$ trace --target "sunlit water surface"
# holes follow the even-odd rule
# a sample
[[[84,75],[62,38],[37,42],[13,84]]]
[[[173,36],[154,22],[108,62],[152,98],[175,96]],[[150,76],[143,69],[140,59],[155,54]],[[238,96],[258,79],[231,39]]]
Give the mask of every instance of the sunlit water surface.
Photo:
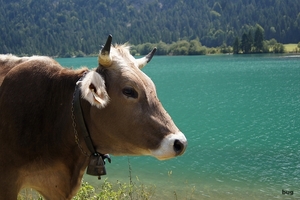
[[[159,161],[151,157],[112,157],[112,163],[106,165],[108,174],[104,177],[115,184],[117,180],[129,183],[128,159],[132,170],[132,180],[150,187],[155,188],[153,199],[300,199],[300,149],[299,145],[300,135],[300,57],[291,57],[284,55],[272,55],[238,56],[230,55],[226,56],[164,57],[156,56],[143,70],[156,84],[159,98],[177,125],[185,134],[189,143],[186,153],[180,157],[165,161]],[[97,67],[97,58],[70,58],[68,59],[57,59],[63,66],[76,68],[82,66]],[[98,181],[96,177],[84,176],[85,180],[93,184],[96,188],[102,184],[103,180]],[[282,194],[283,190],[289,192],[293,191],[293,195]]]

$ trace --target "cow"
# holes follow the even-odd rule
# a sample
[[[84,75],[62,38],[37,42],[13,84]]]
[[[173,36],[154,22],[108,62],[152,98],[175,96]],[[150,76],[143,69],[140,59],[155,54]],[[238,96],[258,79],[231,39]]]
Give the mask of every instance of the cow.
[[[152,58],[155,52],[156,48],[144,57],[136,59],[130,54],[130,48],[126,45],[111,45],[112,37],[110,34],[98,57],[98,65],[93,71],[85,67],[78,69],[72,69],[64,68],[52,58],[44,56],[20,57],[12,55],[0,55],[0,189],[0,199],[10,200],[17,199],[18,192],[24,188],[31,188],[37,191],[46,199],[71,199],[76,193],[80,187],[82,178],[85,171],[90,171],[91,175],[101,175],[106,174],[102,161],[110,155],[149,155],[161,160],[172,158],[183,154],[187,146],[187,140],[183,133],[178,129],[158,99],[155,86],[151,79],[141,70]]]

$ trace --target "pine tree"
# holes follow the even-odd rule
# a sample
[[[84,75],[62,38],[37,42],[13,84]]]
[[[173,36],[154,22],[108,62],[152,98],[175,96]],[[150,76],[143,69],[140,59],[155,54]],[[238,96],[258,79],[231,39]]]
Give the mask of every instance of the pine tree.
[[[254,45],[256,52],[262,52],[263,48],[264,35],[264,31],[262,27],[258,25],[255,32],[254,43]]]
[[[237,37],[236,37],[234,42],[233,45],[233,52],[234,54],[238,54],[240,50],[240,39]]]
[[[251,44],[248,37],[248,34],[245,33],[242,35],[241,48],[243,52],[243,53],[247,54],[251,52]]]
[[[252,47],[254,44],[254,40],[252,35],[252,31],[250,30],[249,29],[248,36],[248,41],[249,39],[248,46],[249,44],[248,48],[250,49],[250,52],[252,52]]]

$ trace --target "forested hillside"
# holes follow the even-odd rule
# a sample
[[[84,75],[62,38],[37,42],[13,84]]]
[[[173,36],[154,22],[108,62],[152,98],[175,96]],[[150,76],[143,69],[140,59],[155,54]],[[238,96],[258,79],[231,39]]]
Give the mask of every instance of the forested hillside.
[[[0,0],[0,53],[29,54],[44,54],[54,56],[63,55],[69,52],[80,52],[84,54],[90,54],[98,52],[100,45],[104,43],[108,34],[112,34],[115,42],[121,43],[128,42],[132,44],[164,42],[171,43],[183,39],[188,41],[198,38],[203,45],[210,47],[224,44],[232,45],[236,37],[255,29],[257,23],[264,29],[265,39],[275,38],[280,43],[298,43],[300,39],[300,0]]]

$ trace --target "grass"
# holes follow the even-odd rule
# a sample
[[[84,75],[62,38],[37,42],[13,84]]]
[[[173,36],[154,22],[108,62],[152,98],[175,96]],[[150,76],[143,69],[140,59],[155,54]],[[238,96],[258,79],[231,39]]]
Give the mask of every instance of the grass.
[[[95,188],[87,182],[82,181],[81,187],[75,197],[71,200],[129,200],[136,200],[134,199],[143,200],[149,200],[154,195],[155,191],[155,186],[147,186],[140,182],[137,176],[135,182],[132,177],[132,171],[129,159],[128,157],[129,182],[130,183],[122,183],[119,181],[116,183],[109,182],[107,179],[105,179],[98,192],[96,188]],[[31,189],[24,189],[18,196],[18,200],[45,200],[42,196],[35,191]]]
[[[300,49],[296,46],[299,44],[284,44],[285,49],[287,53],[294,53],[298,52],[298,54]]]
[[[136,184],[136,183],[131,184],[126,183],[122,183],[118,181],[114,184],[105,179],[101,187],[99,192],[91,185],[87,182],[83,181],[80,189],[72,200],[130,200],[137,199],[148,200],[152,197],[155,192],[155,186],[151,186],[149,187],[144,185],[140,183]],[[18,200],[44,200],[44,198],[32,189],[26,189],[18,196]]]
[[[154,196],[156,188],[156,185],[146,185],[141,182],[138,177],[132,178],[132,171],[129,159],[128,157],[128,163],[129,179],[128,183],[117,181],[113,183],[105,179],[102,184],[99,188],[95,188],[90,184],[88,182],[82,181],[81,186],[75,197],[72,198],[72,200],[148,200],[158,198]],[[19,195],[17,200],[45,200],[42,196],[33,189],[26,189],[21,191]],[[185,192],[183,199],[196,199],[195,194],[195,186],[191,187],[185,182],[186,187],[182,188]],[[178,199],[182,199],[178,197],[178,191],[173,190],[173,199],[177,200]],[[172,171],[168,171],[168,177],[171,184],[172,180]]]

